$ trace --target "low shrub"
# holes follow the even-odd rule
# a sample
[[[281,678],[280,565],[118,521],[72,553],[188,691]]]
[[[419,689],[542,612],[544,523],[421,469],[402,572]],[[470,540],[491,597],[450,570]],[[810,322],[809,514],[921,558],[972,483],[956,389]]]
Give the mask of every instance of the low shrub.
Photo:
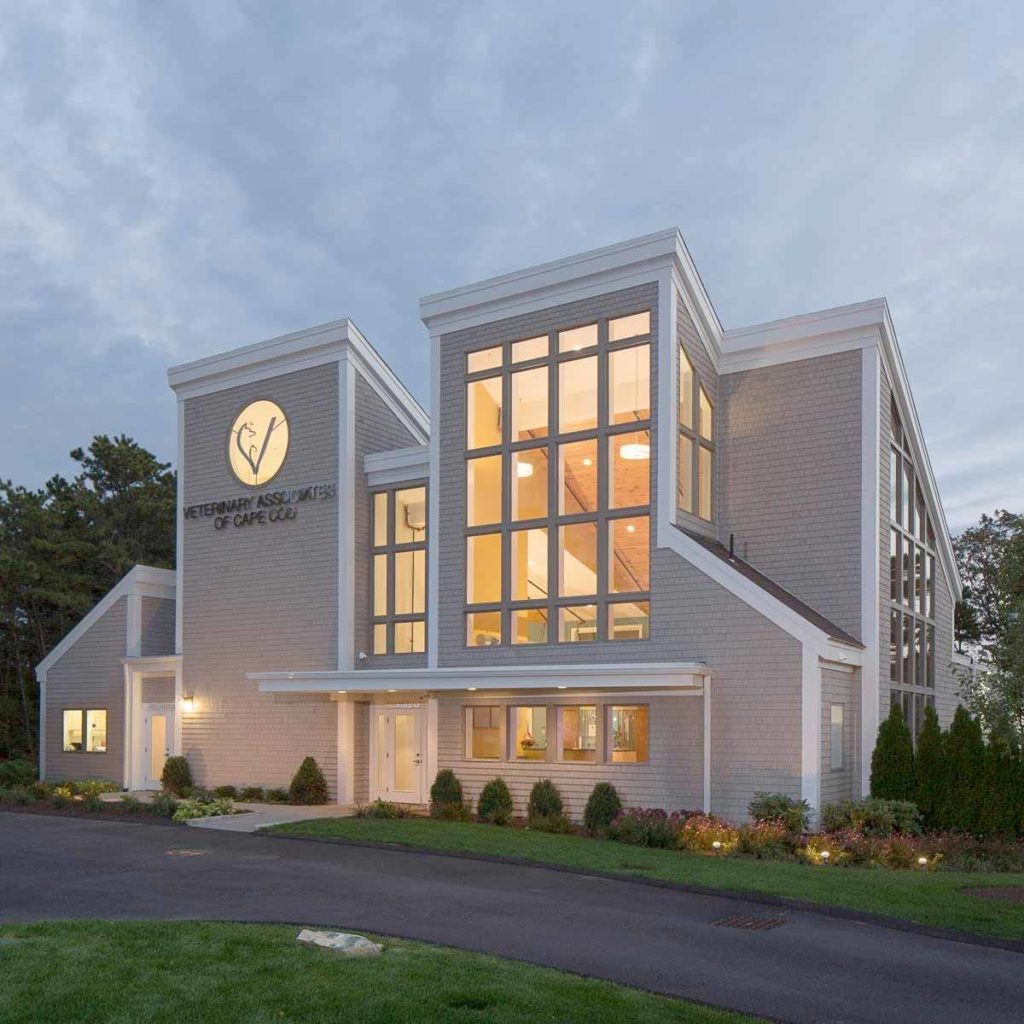
[[[289,802],[289,791],[280,788],[264,789],[263,796],[265,802],[273,804],[283,804]]]
[[[70,805],[74,797],[74,793],[72,787],[66,783],[53,787],[50,798],[52,805],[56,808],[63,808]]]
[[[622,809],[622,802],[614,786],[606,782],[599,782],[594,787],[584,810],[584,825],[587,830],[595,833],[606,832]]]
[[[31,784],[30,788],[37,799],[44,800],[49,799],[54,788],[52,783],[41,780]]]
[[[355,813],[355,817],[362,818],[390,820],[407,818],[411,816],[410,810],[402,805],[393,802],[377,799],[373,803],[357,807]]]
[[[101,798],[99,794],[92,794],[83,798],[83,804],[86,809],[92,812],[103,812],[106,808],[106,804]]]
[[[442,820],[457,821],[471,820],[472,815],[471,810],[465,805],[462,784],[451,769],[441,769],[437,774],[430,790],[430,812],[432,817]]]
[[[308,756],[302,761],[291,782],[289,790],[289,803],[296,805],[322,805],[329,802],[329,794],[326,780],[322,771],[316,760],[312,756]]]
[[[749,805],[748,812],[754,822],[764,822],[781,821],[790,832],[800,833],[807,830],[810,808],[806,800],[798,800],[781,793],[757,792]]]
[[[921,813],[912,801],[893,800],[878,798],[868,798],[860,800],[849,800],[827,805],[822,809],[821,826],[823,832],[837,832],[849,829],[855,829],[868,836],[886,837],[896,833],[907,835],[921,835]]]
[[[161,776],[161,783],[164,790],[177,796],[183,796],[186,790],[191,789],[193,785],[193,781],[190,767],[186,759],[180,755],[173,755],[166,760]]]
[[[686,818],[678,832],[676,842],[679,847],[693,853],[717,855],[727,855],[735,852],[739,844],[739,830],[721,819],[710,815],[695,814]]]
[[[230,815],[233,811],[232,801],[225,799],[202,800],[188,799],[179,803],[172,816],[174,822],[183,822],[194,819],[215,816]]]
[[[498,777],[485,784],[478,800],[477,812],[479,820],[498,825],[505,825],[513,818],[514,808],[512,797],[507,785],[503,779]]]
[[[680,814],[669,815],[662,809],[628,808],[620,811],[607,830],[610,839],[631,845],[660,848],[670,848],[675,846],[677,834],[684,820]]]
[[[37,768],[35,763],[24,759],[15,758],[7,760],[0,761],[0,789],[19,786],[29,787],[37,778]]]
[[[242,787],[238,792],[237,799],[244,802],[264,802],[264,791],[262,787],[256,786]]]
[[[236,787],[232,785],[222,785],[214,788],[213,793],[218,798],[235,800],[239,794]]]
[[[120,785],[109,780],[97,779],[85,779],[70,783],[75,794],[84,797],[87,801],[97,797],[103,793],[112,793],[121,790]]]
[[[178,808],[178,801],[172,794],[161,792],[154,795],[148,806],[151,811],[161,817],[172,819]]]
[[[121,796],[120,801],[122,807],[126,813],[133,814],[139,813],[143,811],[145,806],[138,798],[131,794],[125,794]]]
[[[3,801],[18,806],[25,806],[36,801],[37,797],[32,787],[27,785],[14,785],[2,791]]]
[[[563,812],[563,803],[560,792],[550,778],[536,781],[532,789],[528,800],[527,815],[529,827],[544,831],[565,831],[568,823]]]
[[[850,860],[850,854],[836,836],[825,833],[809,836],[806,841],[797,851],[798,856],[802,859],[813,865],[825,866],[840,865]]]
[[[788,858],[794,849],[793,833],[787,825],[778,819],[764,821],[755,821],[740,828],[739,833],[739,846],[741,852],[759,859],[771,860]]]

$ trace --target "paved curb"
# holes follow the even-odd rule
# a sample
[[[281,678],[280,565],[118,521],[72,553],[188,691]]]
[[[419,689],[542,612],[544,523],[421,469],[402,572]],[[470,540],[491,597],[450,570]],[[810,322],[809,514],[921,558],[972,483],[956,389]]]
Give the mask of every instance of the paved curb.
[[[1020,953],[1024,953],[1024,940],[1002,938],[919,924],[902,919],[852,909],[762,893],[717,888],[594,869],[586,870],[524,858],[463,851],[444,851],[386,843],[333,837],[279,833],[262,830],[254,834],[278,840],[291,840],[407,853],[411,854],[468,860],[535,868],[683,892],[785,908],[815,915],[840,919],[951,941]]]

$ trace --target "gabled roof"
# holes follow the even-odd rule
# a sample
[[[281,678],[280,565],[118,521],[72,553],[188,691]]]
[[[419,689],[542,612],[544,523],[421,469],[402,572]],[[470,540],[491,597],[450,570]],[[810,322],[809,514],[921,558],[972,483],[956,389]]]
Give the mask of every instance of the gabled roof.
[[[176,591],[176,573],[172,570],[142,565],[137,565],[123,577],[46,656],[36,667],[36,679],[44,679],[47,671],[60,660],[93,625],[122,598],[134,595],[174,600]],[[128,624],[126,616],[126,646]]]
[[[863,644],[857,639],[757,569],[737,556],[731,555],[726,547],[719,542],[692,531],[676,526],[676,528],[709,551],[805,620],[828,635],[831,639],[863,649]]]

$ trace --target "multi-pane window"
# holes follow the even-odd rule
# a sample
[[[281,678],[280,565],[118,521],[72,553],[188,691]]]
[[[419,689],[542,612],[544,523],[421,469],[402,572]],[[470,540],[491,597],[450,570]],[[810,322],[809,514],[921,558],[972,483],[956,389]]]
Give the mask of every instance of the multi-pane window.
[[[64,752],[88,752],[103,753],[107,752],[107,711],[103,709],[65,709],[63,713],[62,726],[62,748]]]
[[[677,505],[679,509],[708,521],[713,520],[714,446],[714,411],[711,401],[683,347],[679,345],[678,396]]]
[[[889,461],[890,499],[890,575],[889,590],[891,703],[900,705],[916,740],[923,719],[925,706],[934,706],[935,669],[935,597],[936,545],[934,529],[911,453],[909,438],[893,402],[892,409],[892,444]]]
[[[466,354],[466,419],[465,620],[467,645],[570,643],[596,640],[645,639],[650,629],[651,320],[649,310],[562,328]]]
[[[469,705],[464,708],[466,758],[470,759],[578,763],[642,764],[650,761],[650,710],[648,705],[554,703],[550,704],[494,705]]]
[[[374,655],[420,653],[425,650],[426,554],[426,487],[417,486],[378,491],[372,495],[372,535],[371,571],[373,650]]]

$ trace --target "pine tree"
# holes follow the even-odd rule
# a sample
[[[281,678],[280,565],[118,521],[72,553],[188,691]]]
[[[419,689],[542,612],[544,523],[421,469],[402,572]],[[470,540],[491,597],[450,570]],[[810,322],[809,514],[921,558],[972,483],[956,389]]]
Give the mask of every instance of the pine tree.
[[[889,717],[881,723],[871,762],[871,795],[878,798],[901,800],[913,800],[915,795],[914,753],[911,733],[904,721],[900,705],[893,705]]]
[[[947,769],[944,738],[936,713],[932,707],[926,705],[923,724],[918,740],[915,764],[916,788],[915,799],[926,828],[942,828],[940,816],[946,803],[949,780]]]
[[[944,827],[967,833],[977,832],[981,806],[984,801],[982,791],[985,762],[985,747],[980,724],[963,706],[958,706],[946,739],[947,769],[950,781],[945,807],[941,816]]]
[[[981,777],[980,796],[978,809],[977,832],[984,836],[1012,837],[1016,835],[1020,814],[1019,771],[1018,757],[1002,737],[997,734],[991,736],[984,752],[984,762]]]

